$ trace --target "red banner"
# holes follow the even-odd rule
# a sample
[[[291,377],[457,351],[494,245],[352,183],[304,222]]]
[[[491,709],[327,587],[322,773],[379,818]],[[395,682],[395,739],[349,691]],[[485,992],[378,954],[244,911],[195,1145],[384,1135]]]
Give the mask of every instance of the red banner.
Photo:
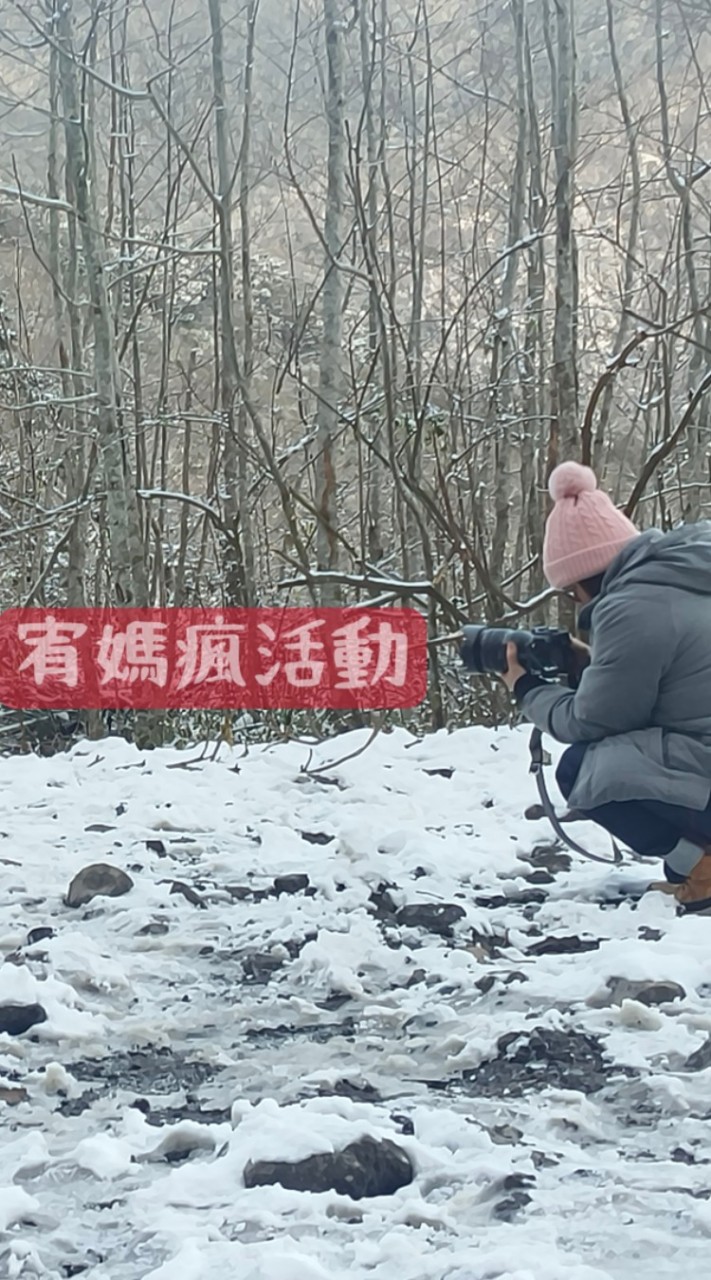
[[[427,682],[427,623],[417,611],[408,609],[252,609],[12,609],[0,614],[0,703],[13,708],[90,709],[244,709],[287,708],[380,709],[414,707],[425,698]]]

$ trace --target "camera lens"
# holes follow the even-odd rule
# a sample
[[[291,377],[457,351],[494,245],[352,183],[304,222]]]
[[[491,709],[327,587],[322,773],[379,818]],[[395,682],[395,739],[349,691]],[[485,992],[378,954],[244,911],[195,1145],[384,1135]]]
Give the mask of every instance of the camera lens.
[[[482,625],[467,625],[462,628],[463,640],[460,650],[460,654],[463,664],[469,671],[480,674],[487,673],[504,673],[507,669],[506,646],[512,640],[516,640],[517,633],[506,629],[489,627]]]

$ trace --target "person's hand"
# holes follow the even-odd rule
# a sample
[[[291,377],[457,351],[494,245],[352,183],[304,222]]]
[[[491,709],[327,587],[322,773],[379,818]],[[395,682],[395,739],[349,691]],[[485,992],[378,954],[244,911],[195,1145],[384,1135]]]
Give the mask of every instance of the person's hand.
[[[500,676],[511,693],[516,683],[520,677],[526,674],[525,668],[520,664],[517,647],[515,643],[509,642],[506,647],[507,671]]]
[[[572,665],[570,673],[570,679],[573,683],[572,687],[576,687],[585,669],[590,665],[591,657],[591,649],[587,644],[575,637],[571,637],[572,659]]]
[[[588,665],[591,657],[591,650],[589,645],[575,637],[571,637],[571,647],[575,650],[581,665]]]

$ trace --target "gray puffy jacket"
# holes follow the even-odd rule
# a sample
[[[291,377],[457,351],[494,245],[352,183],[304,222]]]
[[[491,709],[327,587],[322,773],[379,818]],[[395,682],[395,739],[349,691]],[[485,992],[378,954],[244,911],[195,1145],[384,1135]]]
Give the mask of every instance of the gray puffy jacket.
[[[562,743],[585,742],[592,744],[586,753],[569,804],[583,810],[606,802],[633,799],[658,799],[697,810],[705,808],[711,795],[711,522],[702,522],[664,534],[654,529],[641,534],[619,553],[605,575],[601,594],[589,608],[592,658],[575,692],[552,686],[535,687],[523,695],[520,708],[528,719]]]

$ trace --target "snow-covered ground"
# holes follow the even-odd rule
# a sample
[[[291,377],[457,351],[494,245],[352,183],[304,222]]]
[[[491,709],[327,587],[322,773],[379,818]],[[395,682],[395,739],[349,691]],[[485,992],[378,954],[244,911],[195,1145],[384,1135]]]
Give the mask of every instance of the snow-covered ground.
[[[629,861],[619,870],[553,855],[548,827],[524,821],[523,810],[536,799],[523,732],[472,729],[416,740],[403,731],[383,734],[356,758],[334,763],[367,742],[360,732],[314,748],[296,744],[227,750],[211,763],[194,751],[141,753],[119,740],[79,745],[66,756],[4,759],[0,774],[0,1005],[41,1003],[48,1018],[18,1037],[0,1034],[0,1275],[14,1278],[83,1275],[88,1280],[578,1280],[652,1280],[705,1271],[711,1234],[708,1126],[711,1119],[711,1072],[686,1065],[711,1032],[711,920],[677,917],[670,898],[642,891],[658,870]],[[243,1185],[248,1159],[297,1160],[368,1135],[392,1138],[413,1161],[415,1180],[394,1194],[369,1200]],[[70,909],[63,898],[75,873],[97,861],[121,867],[134,881],[129,894]],[[686,996],[653,1008],[610,991],[611,978],[677,982]],[[402,905],[445,903],[464,908],[449,937],[397,919]],[[264,895],[278,875],[308,875],[307,890]],[[578,825],[573,833],[604,855],[606,838]],[[543,1056],[519,1051],[533,1032]],[[496,1045],[507,1032],[520,1035],[504,1053]]]

